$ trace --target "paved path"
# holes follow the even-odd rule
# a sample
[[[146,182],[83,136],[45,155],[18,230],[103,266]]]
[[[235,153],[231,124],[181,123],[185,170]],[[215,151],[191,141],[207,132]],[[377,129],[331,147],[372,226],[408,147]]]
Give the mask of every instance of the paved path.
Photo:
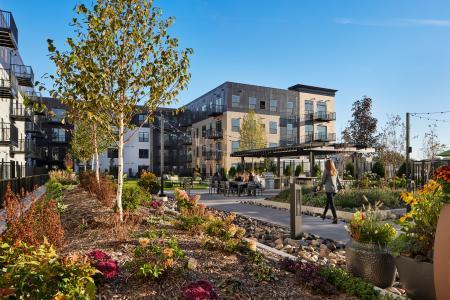
[[[263,196],[253,197],[243,196],[245,197],[238,197],[234,196],[226,197],[222,195],[211,195],[202,191],[203,192],[199,192],[202,196],[200,202],[208,206],[220,210],[232,212],[252,218],[286,227],[290,227],[290,218],[289,211],[242,203],[239,201],[250,200],[257,202],[267,197],[267,194]],[[321,218],[304,215],[302,216],[303,226],[303,230],[308,233],[316,234],[324,238],[329,238],[342,243],[345,243],[350,239],[344,227],[345,223],[339,221],[338,224],[331,224],[331,220],[327,219],[323,222]],[[196,194],[196,191],[191,192]]]

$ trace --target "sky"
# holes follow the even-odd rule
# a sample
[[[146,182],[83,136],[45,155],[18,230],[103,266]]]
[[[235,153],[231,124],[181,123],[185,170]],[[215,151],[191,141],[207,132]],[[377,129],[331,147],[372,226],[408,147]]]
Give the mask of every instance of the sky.
[[[195,49],[191,61],[191,81],[188,89],[179,95],[179,104],[185,104],[226,81],[232,81],[279,88],[286,88],[298,83],[337,89],[335,104],[337,116],[336,133],[340,133],[350,118],[352,103],[365,95],[373,98],[373,115],[379,119],[379,129],[385,124],[387,114],[398,114],[405,120],[405,112],[425,112],[450,111],[450,1],[380,0],[365,1],[289,0],[165,0],[156,0],[155,5],[163,9],[165,16],[174,16],[176,20],[171,33],[180,39],[181,46]],[[19,30],[19,50],[26,64],[32,65],[37,81],[41,75],[54,73],[54,65],[49,61],[46,40],[53,39],[57,47],[64,47],[65,39],[74,35],[69,23],[74,15],[73,8],[80,1],[90,5],[91,1],[73,0],[1,0],[0,9],[12,11]],[[420,159],[423,135],[431,121],[412,117],[411,126],[413,157]],[[440,141],[450,147],[450,123],[439,122],[437,131]],[[450,120],[450,114],[432,115],[436,119]]]

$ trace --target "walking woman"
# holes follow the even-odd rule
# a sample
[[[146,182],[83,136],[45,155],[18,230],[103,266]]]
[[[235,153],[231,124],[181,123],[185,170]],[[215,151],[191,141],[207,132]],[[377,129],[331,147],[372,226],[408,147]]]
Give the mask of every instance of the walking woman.
[[[337,216],[333,198],[336,193],[342,188],[341,183],[339,179],[337,170],[332,160],[328,159],[325,163],[325,168],[322,179],[321,184],[318,186],[317,191],[320,191],[323,186],[325,186],[325,190],[327,198],[327,202],[324,211],[322,215],[322,219],[325,219],[328,209],[330,208],[332,212],[333,216],[333,224],[337,224]]]

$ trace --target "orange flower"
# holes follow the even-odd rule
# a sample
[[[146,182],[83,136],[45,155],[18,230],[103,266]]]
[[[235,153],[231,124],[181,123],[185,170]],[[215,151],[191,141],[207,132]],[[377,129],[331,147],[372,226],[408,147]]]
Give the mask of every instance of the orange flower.
[[[163,251],[163,255],[166,257],[172,257],[173,255],[173,249],[171,248],[165,248]]]
[[[174,264],[174,260],[171,258],[167,259],[163,262],[164,267],[167,268],[172,267]]]

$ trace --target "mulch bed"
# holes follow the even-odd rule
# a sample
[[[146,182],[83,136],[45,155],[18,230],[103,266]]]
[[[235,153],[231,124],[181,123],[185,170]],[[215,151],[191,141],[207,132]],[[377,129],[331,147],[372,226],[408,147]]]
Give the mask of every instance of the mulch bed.
[[[195,258],[198,263],[197,269],[169,273],[157,281],[138,277],[121,268],[118,276],[114,279],[98,285],[97,292],[98,299],[182,299],[181,288],[190,282],[202,279],[211,281],[217,289],[220,299],[356,299],[345,295],[329,297],[315,294],[300,284],[293,274],[280,270],[276,261],[280,258],[268,253],[264,253],[267,257],[277,279],[269,282],[257,282],[250,274],[251,264],[243,254],[231,254],[220,251],[212,251],[201,248],[200,243],[201,237],[193,236],[186,232],[175,229],[169,219],[174,218],[165,214],[159,228],[167,230],[168,236],[175,236],[188,258]],[[134,228],[132,233],[127,236],[123,236],[113,228],[114,213],[111,209],[103,207],[97,200],[79,187],[66,193],[64,202],[68,205],[67,210],[61,214],[62,223],[64,227],[66,241],[61,253],[79,252],[86,253],[92,250],[99,249],[105,251],[118,261],[120,266],[132,260],[134,249],[138,243],[138,236],[149,229],[148,219],[154,212],[142,207],[139,212],[141,218]]]

